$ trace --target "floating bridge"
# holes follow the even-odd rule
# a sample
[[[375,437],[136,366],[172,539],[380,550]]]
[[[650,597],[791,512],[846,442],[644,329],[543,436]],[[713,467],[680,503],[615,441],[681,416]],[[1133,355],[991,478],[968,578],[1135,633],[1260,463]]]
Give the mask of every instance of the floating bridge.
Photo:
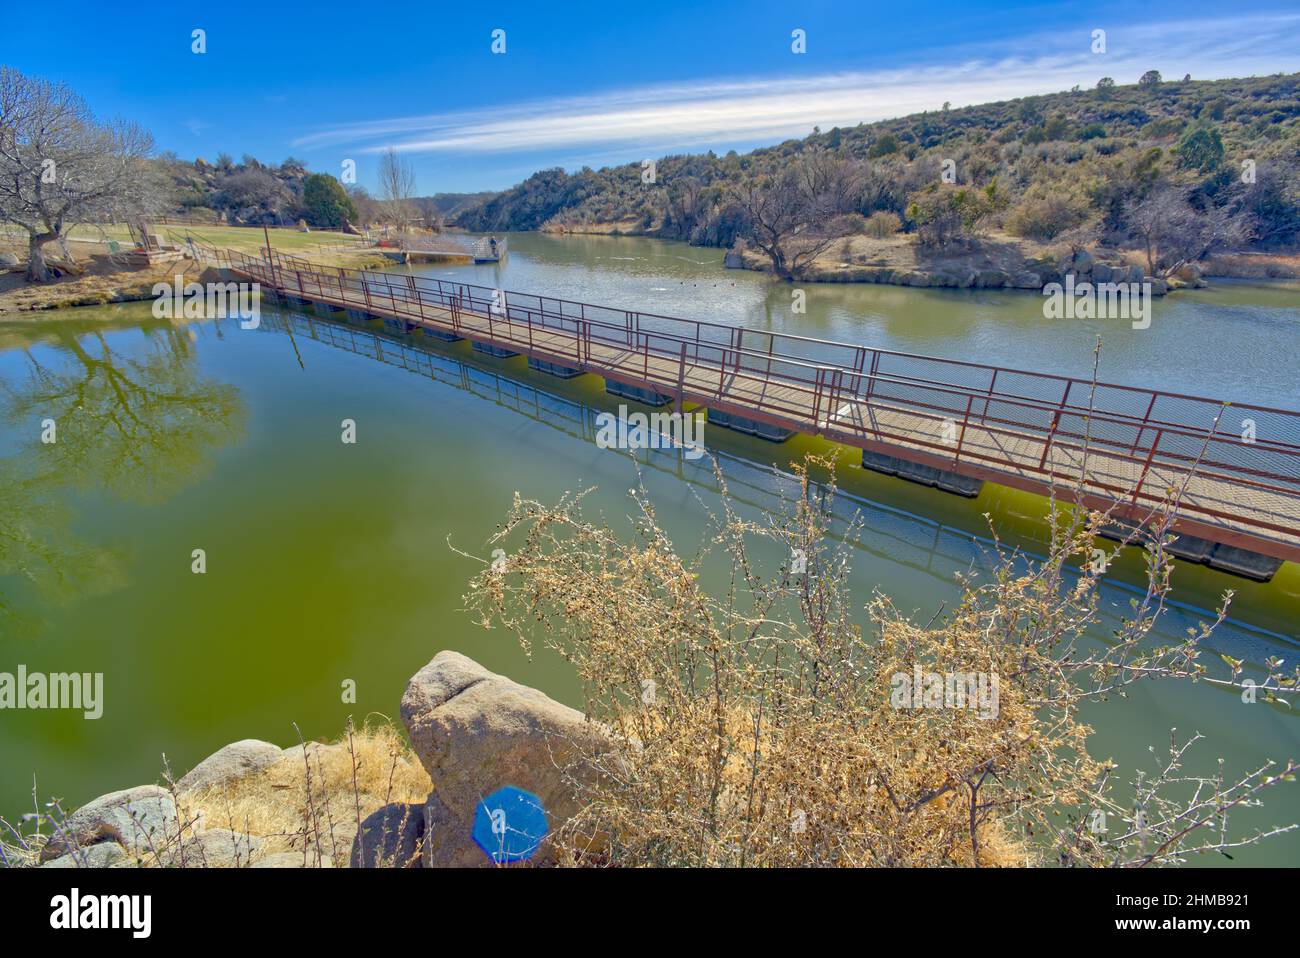
[[[694,403],[707,407],[709,421],[779,442],[800,431],[863,449],[863,466],[971,497],[988,481],[1109,511],[1118,537],[1145,525],[1177,498],[1175,556],[1266,581],[1284,561],[1300,561],[1300,412],[949,359],[646,313],[411,275],[329,267],[281,254],[257,257],[223,249],[220,265],[298,304],[329,307],[443,340],[467,339],[480,351],[499,358],[524,354],[533,368],[564,377],[590,373],[603,377],[610,393],[653,405]]]

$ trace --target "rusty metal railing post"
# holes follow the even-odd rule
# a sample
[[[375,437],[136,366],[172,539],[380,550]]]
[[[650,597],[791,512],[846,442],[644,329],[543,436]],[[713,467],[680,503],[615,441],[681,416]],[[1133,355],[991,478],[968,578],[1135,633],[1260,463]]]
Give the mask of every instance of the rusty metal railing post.
[[[1052,422],[1044,442],[1044,446],[1043,453],[1040,459],[1039,468],[1040,471],[1044,468],[1046,459],[1052,447],[1055,433],[1061,417],[1061,410],[1054,410]]]
[[[678,410],[680,413],[683,400],[684,392],[684,374],[686,361],[687,347],[686,343],[682,341],[680,353],[677,391],[678,405]]]
[[[954,465],[959,462],[965,435],[969,421],[974,399],[974,393],[968,397],[968,400],[958,441],[953,460]]]
[[[863,401],[869,403],[874,391],[874,387],[877,374],[880,354],[878,350],[872,350],[872,359],[870,371],[868,375],[868,386],[866,394]]]
[[[987,397],[984,401],[984,410],[982,418],[986,421],[988,414],[989,406],[1000,369],[995,369],[989,383],[987,393]],[[968,405],[968,415],[969,413],[969,403]]]
[[[1152,391],[1150,400],[1148,406],[1134,440],[1133,446],[1130,451],[1130,455],[1135,455],[1143,434],[1148,425],[1157,397],[1157,393]]]
[[[1154,440],[1144,463],[1143,469],[1131,498],[1131,504],[1136,505],[1140,491],[1144,483],[1163,434],[1163,429],[1158,429]],[[1085,476],[1081,478],[1086,483],[1088,477]]]

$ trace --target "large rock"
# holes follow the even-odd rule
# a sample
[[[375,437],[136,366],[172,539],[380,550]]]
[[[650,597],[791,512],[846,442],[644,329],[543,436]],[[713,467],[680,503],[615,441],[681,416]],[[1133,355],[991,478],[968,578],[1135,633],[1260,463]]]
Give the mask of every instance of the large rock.
[[[79,847],[84,847],[111,840],[123,847],[132,858],[152,859],[154,852],[161,852],[178,833],[177,813],[174,801],[168,792],[156,785],[146,785],[107,794],[93,800],[71,814],[43,849],[41,855],[42,860],[57,858]]]
[[[422,867],[422,846],[426,825],[424,805],[394,803],[380,808],[365,819],[353,843],[349,867],[360,868],[392,867],[415,868]]]
[[[743,258],[739,250],[732,248],[727,251],[724,257],[724,268],[740,269],[744,267]]]
[[[185,792],[225,785],[243,778],[279,760],[283,754],[281,748],[270,743],[252,739],[246,739],[229,744],[202,761],[176,783],[178,790]]]
[[[6,252],[0,252],[0,268],[14,267],[19,265],[19,258],[14,254]]]
[[[309,763],[313,774],[317,774],[319,766],[334,756],[346,753],[348,747],[345,742],[326,744],[314,741],[288,747],[280,751],[280,757],[289,759],[297,769],[305,770]]]
[[[1207,284],[1203,278],[1202,271],[1198,264],[1190,263],[1184,265],[1174,272],[1174,276],[1189,286],[1196,288],[1204,288]]]
[[[129,861],[126,851],[115,842],[107,841],[59,856],[41,866],[45,868],[103,868],[112,867]]]
[[[432,778],[433,790],[425,807],[424,867],[487,866],[492,863],[470,836],[480,800],[504,786],[513,786],[536,795],[545,810],[551,835],[581,806],[574,780],[589,781],[593,771],[584,759],[602,752],[603,734],[578,711],[556,702],[539,692],[496,674],[457,652],[442,651],[410,680],[400,706],[413,749]],[[555,847],[545,839],[530,859],[533,864],[549,864],[555,861]]]

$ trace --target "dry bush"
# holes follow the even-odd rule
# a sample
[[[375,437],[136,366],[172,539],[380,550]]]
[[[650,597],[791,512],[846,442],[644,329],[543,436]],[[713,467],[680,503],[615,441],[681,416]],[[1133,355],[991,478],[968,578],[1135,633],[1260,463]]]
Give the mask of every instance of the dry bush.
[[[866,220],[865,233],[870,237],[876,239],[884,239],[894,236],[902,227],[902,220],[897,214],[890,211],[876,211]]]
[[[571,781],[584,792],[585,807],[565,830],[571,861],[582,864],[667,866],[1163,864],[1257,840],[1265,835],[1229,836],[1228,815],[1273,782],[1294,776],[1295,763],[1273,772],[1271,763],[1236,780],[1198,778],[1182,771],[1183,745],[1174,744],[1162,768],[1119,796],[1114,767],[1091,756],[1078,707],[1144,677],[1177,677],[1236,686],[1241,672],[1215,676],[1197,659],[1211,625],[1174,648],[1153,647],[1151,631],[1169,589],[1169,516],[1154,516],[1147,593],[1109,643],[1092,640],[1101,570],[1089,561],[1102,515],[1054,506],[1050,556],[1034,565],[997,544],[993,574],[966,580],[958,606],[918,625],[877,594],[861,613],[848,596],[848,549],[858,527],[830,536],[835,486],[831,464],[813,459],[797,471],[797,490],[781,513],[751,521],[736,511],[715,465],[722,500],[695,555],[685,559],[663,530],[643,489],[633,489],[635,535],[624,537],[583,515],[581,493],[550,506],[518,497],[491,546],[509,548],[507,564],[477,575],[466,598],[485,626],[504,625],[528,647],[537,638],[572,661],[584,686],[587,714],[610,730],[612,750],[583,757],[600,775],[575,769]],[[998,682],[997,708],[899,708],[892,696],[899,675],[913,676],[922,673],[979,673]],[[1295,687],[1297,675],[1274,674],[1259,685],[1265,698]],[[1098,813],[1112,817],[1105,832],[1088,827]],[[600,847],[583,846],[579,835],[602,835]],[[809,470],[824,469],[830,477],[819,487]]]
[[[1022,198],[1005,216],[1005,229],[1013,235],[1041,241],[1051,241],[1063,233],[1083,225],[1090,217],[1089,201],[1081,187],[1061,182],[1036,182],[1029,187]]]

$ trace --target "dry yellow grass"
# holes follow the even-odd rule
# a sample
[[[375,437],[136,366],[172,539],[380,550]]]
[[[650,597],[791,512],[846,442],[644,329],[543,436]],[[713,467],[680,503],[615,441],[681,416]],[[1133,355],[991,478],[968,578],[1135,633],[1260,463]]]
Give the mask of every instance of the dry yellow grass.
[[[354,731],[333,744],[309,743],[304,747],[288,748],[283,759],[251,775],[219,786],[177,794],[182,820],[206,828],[220,828],[263,839],[262,855],[285,851],[302,852],[306,846],[309,864],[314,864],[318,854],[328,855],[335,865],[346,865],[359,822],[387,803],[423,803],[431,790],[431,781],[416,756],[390,724],[374,724]]]

